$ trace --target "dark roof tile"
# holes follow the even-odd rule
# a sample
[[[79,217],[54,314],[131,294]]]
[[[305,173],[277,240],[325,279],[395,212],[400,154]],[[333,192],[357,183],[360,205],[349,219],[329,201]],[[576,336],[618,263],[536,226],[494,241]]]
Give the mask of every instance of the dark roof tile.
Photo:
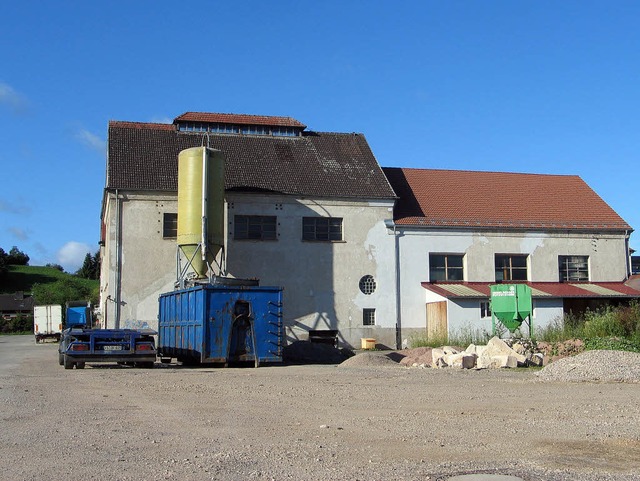
[[[369,147],[364,135],[307,132],[297,137],[281,137],[228,134],[209,134],[180,132],[163,124],[144,124],[111,121],[109,125],[109,142],[106,188],[111,189],[177,191],[177,161],[179,152],[185,149],[208,144],[212,148],[221,150],[225,157],[225,189],[230,190],[247,190],[279,193],[302,196],[371,199],[393,199],[395,195]]]

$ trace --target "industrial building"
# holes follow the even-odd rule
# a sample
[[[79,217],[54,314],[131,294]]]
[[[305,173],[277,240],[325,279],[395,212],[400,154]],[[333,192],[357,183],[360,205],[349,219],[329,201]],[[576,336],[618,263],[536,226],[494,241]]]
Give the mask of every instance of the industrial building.
[[[109,123],[106,178],[101,217],[101,313],[105,327],[157,327],[158,296],[175,288],[178,266],[176,242],[178,154],[186,148],[205,146],[221,151],[225,161],[225,274],[239,278],[258,278],[263,286],[284,287],[284,321],[287,340],[306,339],[316,331],[337,331],[340,345],[359,347],[361,338],[374,338],[381,346],[400,347],[413,335],[463,329],[486,330],[491,327],[487,285],[497,282],[526,282],[533,288],[535,324],[543,325],[570,310],[637,297],[639,292],[625,284],[630,274],[629,239],[632,228],[577,176],[565,176],[417,169],[381,168],[362,134],[310,132],[301,121],[285,117],[186,112],[169,124],[113,121]]]

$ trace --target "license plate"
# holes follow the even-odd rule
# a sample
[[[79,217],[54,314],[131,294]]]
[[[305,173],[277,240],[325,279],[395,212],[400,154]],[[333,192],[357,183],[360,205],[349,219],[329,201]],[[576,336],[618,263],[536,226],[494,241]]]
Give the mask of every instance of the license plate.
[[[108,345],[103,347],[103,350],[107,351],[111,351],[122,350],[122,346],[118,345]]]

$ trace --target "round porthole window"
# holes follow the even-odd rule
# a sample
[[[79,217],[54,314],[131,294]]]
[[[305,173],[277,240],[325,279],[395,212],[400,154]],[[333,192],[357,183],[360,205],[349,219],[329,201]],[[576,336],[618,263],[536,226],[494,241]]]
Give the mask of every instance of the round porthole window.
[[[365,275],[360,279],[359,283],[359,287],[362,293],[369,295],[375,291],[376,287],[376,283],[374,278],[370,275]]]

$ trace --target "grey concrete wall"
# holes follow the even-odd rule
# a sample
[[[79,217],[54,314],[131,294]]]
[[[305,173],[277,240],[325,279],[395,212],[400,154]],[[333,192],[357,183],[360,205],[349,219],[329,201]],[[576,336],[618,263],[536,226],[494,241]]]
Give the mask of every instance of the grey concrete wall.
[[[262,286],[274,285],[284,287],[284,309],[286,332],[289,340],[307,339],[309,329],[339,329],[341,344],[359,347],[361,337],[373,337],[381,344],[395,348],[395,259],[393,255],[393,238],[385,227],[384,220],[392,217],[392,202],[321,201],[286,197],[230,193],[228,197],[227,230],[227,270],[230,275],[241,278],[259,278]],[[176,278],[176,239],[162,239],[162,221],[164,212],[177,212],[177,197],[172,195],[159,196],[140,193],[121,194],[121,241],[116,243],[116,202],[112,194],[108,199],[105,208],[107,235],[102,251],[104,266],[101,281],[101,305],[108,327],[114,327],[118,262],[118,244],[121,251],[120,327],[157,327],[158,295],[173,289]],[[278,239],[274,241],[235,241],[232,236],[234,215],[276,215],[278,220]],[[317,216],[343,217],[344,242],[302,242],[302,216]],[[359,289],[360,278],[367,274],[373,276],[377,286],[374,293],[365,296]],[[363,308],[376,308],[376,325],[369,327],[362,324]]]
[[[309,329],[340,329],[340,341],[344,344],[359,347],[361,337],[375,338],[379,343],[395,347],[395,259],[393,253],[393,238],[385,227],[384,220],[392,217],[391,202],[361,202],[330,200],[295,199],[230,193],[228,216],[229,238],[228,259],[229,273],[236,277],[259,277],[262,285],[278,285],[284,287],[284,310],[288,340],[307,339]],[[276,215],[278,220],[278,240],[272,241],[233,240],[233,221],[235,215]],[[311,242],[302,240],[302,218],[310,216],[343,217],[344,242]],[[359,288],[359,280],[366,275],[372,275],[376,282],[376,291],[369,295],[363,294]],[[376,312],[376,326],[362,326],[363,308],[374,308]]]

